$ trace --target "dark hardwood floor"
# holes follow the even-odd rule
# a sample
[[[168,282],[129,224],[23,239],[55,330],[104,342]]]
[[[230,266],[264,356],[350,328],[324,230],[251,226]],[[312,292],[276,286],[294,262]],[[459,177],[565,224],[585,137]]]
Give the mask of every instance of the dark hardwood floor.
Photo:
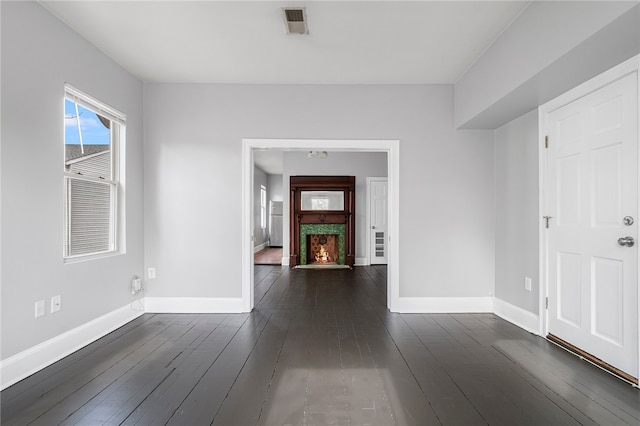
[[[538,337],[532,335],[491,314],[391,314],[385,309],[386,266],[357,267],[352,270],[296,270],[275,266],[255,266],[256,308],[251,314],[147,314],[0,393],[2,425],[103,425],[135,424],[158,425],[506,425],[640,425],[640,391]]]

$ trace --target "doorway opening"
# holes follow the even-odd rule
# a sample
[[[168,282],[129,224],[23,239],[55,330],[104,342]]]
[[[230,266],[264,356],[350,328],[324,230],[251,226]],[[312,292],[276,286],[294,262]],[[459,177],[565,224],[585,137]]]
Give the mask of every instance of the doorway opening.
[[[242,304],[243,312],[250,312],[254,306],[254,286],[253,219],[253,194],[254,150],[261,150],[306,151],[367,152],[387,153],[388,197],[388,215],[389,223],[387,237],[388,248],[387,271],[387,308],[393,312],[398,303],[399,295],[399,248],[398,244],[399,226],[399,204],[398,200],[399,186],[399,140],[309,140],[287,139],[243,139],[242,156]],[[285,242],[285,250],[289,242]]]

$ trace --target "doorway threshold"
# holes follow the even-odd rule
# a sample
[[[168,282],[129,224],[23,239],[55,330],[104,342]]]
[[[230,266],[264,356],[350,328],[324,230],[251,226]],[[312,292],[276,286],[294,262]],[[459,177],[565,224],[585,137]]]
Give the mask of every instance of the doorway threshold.
[[[549,332],[547,339],[571,353],[602,369],[619,378],[633,385],[638,386],[638,379],[627,373],[596,357],[585,351],[550,333]]]
[[[308,264],[304,265],[297,265],[292,268],[296,269],[352,269],[352,267],[348,265],[330,264]]]

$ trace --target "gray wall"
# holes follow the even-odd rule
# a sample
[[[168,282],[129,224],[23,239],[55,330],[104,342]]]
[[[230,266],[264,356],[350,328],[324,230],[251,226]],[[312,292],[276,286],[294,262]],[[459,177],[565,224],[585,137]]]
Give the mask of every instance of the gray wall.
[[[258,168],[254,167],[254,209],[254,247],[262,244],[266,242],[268,238],[268,207],[269,209],[268,203],[269,199],[267,194],[267,227],[263,229],[261,226],[261,208],[260,204],[261,200],[260,193],[260,189],[261,185],[265,186],[268,195],[268,176],[265,172]]]
[[[129,304],[131,299],[130,280],[134,274],[142,276],[143,256],[143,209],[142,84],[35,2],[2,2],[1,24],[2,100],[1,158],[2,236],[1,306],[2,360],[12,355]],[[65,81],[127,114],[126,167],[121,177],[125,183],[126,221],[126,254],[65,265],[62,258],[64,189],[63,180],[64,136],[63,103]],[[49,313],[50,298],[56,295],[62,296],[62,310],[54,314]],[[42,317],[34,318],[34,303],[44,298],[47,313]]]
[[[145,265],[157,267],[157,279],[147,288],[150,296],[241,297],[241,142],[242,138],[335,139],[396,139],[400,140],[400,289],[401,296],[486,296],[493,290],[494,276],[493,182],[494,152],[493,131],[455,131],[453,123],[453,87],[449,85],[238,85],[145,83]],[[305,100],[302,108],[290,99]]]
[[[530,215],[537,211],[537,172],[532,144],[537,131],[532,114],[510,121],[555,95],[638,52],[640,12],[637,2],[534,2],[454,86],[446,85],[370,85],[314,86],[174,84],[141,83],[34,2],[1,2],[2,118],[1,140],[2,352],[3,359],[128,304],[130,300],[129,281],[134,274],[142,275],[143,265],[157,267],[157,279],[146,283],[149,296],[240,297],[241,267],[241,138],[400,139],[400,296],[485,296],[494,289],[499,298],[535,313],[538,293],[536,221]],[[62,96],[65,81],[128,114],[125,174],[126,254],[68,265],[62,263],[63,173],[63,145]],[[33,319],[34,302],[62,295],[62,311]],[[456,126],[502,128],[494,131],[456,131]],[[533,292],[524,292],[523,276],[533,277]],[[513,239],[522,234],[526,245]]]
[[[356,258],[363,258],[367,256],[366,237],[367,233],[366,224],[366,177],[387,177],[387,153],[330,152],[328,158],[324,159],[309,158],[306,151],[302,152],[284,152],[284,181],[287,195],[289,193],[290,181],[290,176],[303,175],[347,175],[356,177],[356,186],[355,190],[356,198]],[[284,221],[283,257],[289,256],[289,229],[290,217],[285,214]],[[287,196],[283,204],[284,212],[290,212],[290,200]]]
[[[495,242],[495,296],[505,301],[536,314],[539,313],[539,294],[540,288],[539,265],[539,240],[538,235],[539,219],[538,178],[539,180],[538,113],[534,110],[496,130],[495,135],[495,219],[496,223]],[[525,290],[524,281],[525,277],[532,277],[532,291]]]
[[[531,3],[512,24],[456,83],[455,116],[456,126],[462,128],[483,128],[494,129],[518,117],[640,52],[640,8],[637,1],[537,1]]]
[[[267,178],[267,186],[268,200],[273,201],[283,201],[284,196],[283,183],[283,175],[281,174],[273,175],[268,173]]]

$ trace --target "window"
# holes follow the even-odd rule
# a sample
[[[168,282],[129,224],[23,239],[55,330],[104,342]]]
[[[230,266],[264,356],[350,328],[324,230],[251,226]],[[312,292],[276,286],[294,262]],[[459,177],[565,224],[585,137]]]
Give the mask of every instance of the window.
[[[261,228],[264,229],[266,228],[267,220],[267,199],[266,188],[263,184],[260,187],[260,192],[261,224]]]
[[[64,144],[65,153],[64,162],[65,208],[64,221],[64,259],[70,259],[91,255],[111,253],[118,251],[117,204],[119,189],[119,148],[124,144],[125,115],[66,84],[65,89],[64,122],[65,127]]]

